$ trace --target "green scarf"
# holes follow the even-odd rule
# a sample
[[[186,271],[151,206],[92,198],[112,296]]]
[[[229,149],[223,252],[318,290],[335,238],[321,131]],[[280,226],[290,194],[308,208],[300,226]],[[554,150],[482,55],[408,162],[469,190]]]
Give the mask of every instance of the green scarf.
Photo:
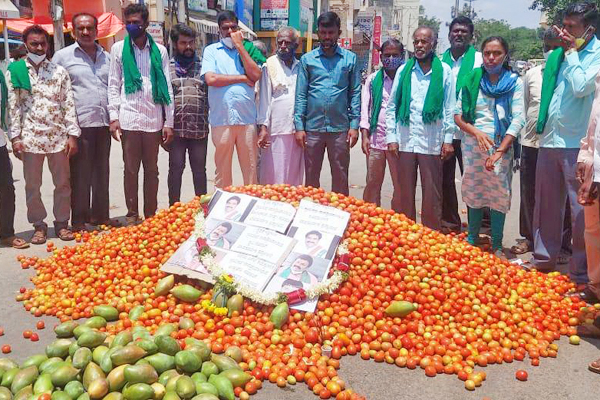
[[[483,74],[483,68],[479,68],[473,69],[471,73],[465,77],[464,84],[462,88],[462,111],[463,119],[470,124],[474,124],[475,120],[476,106],[479,93],[480,84]]]
[[[262,66],[267,61],[265,57],[262,53],[251,41],[244,39],[244,46],[245,50],[249,53],[250,57],[259,65],[257,66]]]
[[[422,114],[423,124],[430,124],[442,118],[443,114],[444,94],[443,69],[442,62],[433,54],[431,77],[428,90],[425,99]],[[396,93],[396,105],[397,109],[396,120],[400,122],[403,126],[409,126],[410,122],[410,104],[412,96],[411,85],[411,80],[412,70],[416,62],[416,58],[411,58],[405,65],[400,78],[399,87]]]
[[[372,107],[370,119],[370,134],[374,134],[376,131],[383,98],[384,74],[382,67],[375,76],[372,81],[371,86],[371,91]]]
[[[6,132],[7,130],[6,116],[7,106],[8,88],[4,74],[0,70],[0,84],[1,102],[0,106],[1,110],[0,123],[1,128]]]
[[[463,55],[463,59],[456,79],[456,97],[458,98],[460,91],[464,85],[466,77],[470,74],[473,69],[475,61],[475,56],[476,52],[475,48],[471,44]],[[442,61],[447,64],[451,67],[455,64],[451,54],[450,48],[443,55]]]
[[[151,64],[150,75],[153,99],[154,103],[166,105],[171,103],[171,99],[169,94],[167,81],[162,66],[162,58],[159,49],[151,36],[147,34],[147,38],[150,46],[150,60]],[[132,94],[142,89],[142,78],[136,63],[133,45],[132,41],[128,35],[125,36],[122,54],[123,72],[125,91],[126,94]]]
[[[8,70],[11,74],[11,82],[14,89],[23,89],[31,92],[31,83],[29,77],[28,68],[26,63],[25,58],[21,59],[21,60],[13,62],[8,66]]]
[[[553,95],[559,71],[564,58],[564,49],[559,47],[550,54],[547,60],[544,68],[541,94],[541,98],[536,129],[537,134],[542,134],[544,130],[548,117],[549,108]]]

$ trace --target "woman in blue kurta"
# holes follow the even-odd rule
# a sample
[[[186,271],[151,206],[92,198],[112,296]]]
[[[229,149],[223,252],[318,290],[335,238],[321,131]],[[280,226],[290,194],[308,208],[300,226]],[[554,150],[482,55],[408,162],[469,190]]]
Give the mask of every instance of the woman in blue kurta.
[[[503,257],[502,242],[505,218],[510,206],[513,159],[513,145],[525,123],[523,92],[522,80],[509,68],[508,43],[501,37],[489,37],[482,44],[483,67],[474,69],[467,79],[460,93],[455,112],[455,122],[462,131],[467,133],[462,143],[463,156],[465,167],[462,184],[462,196],[469,209],[468,242],[474,245],[478,239],[484,208],[488,206],[491,210],[492,248],[496,255]]]

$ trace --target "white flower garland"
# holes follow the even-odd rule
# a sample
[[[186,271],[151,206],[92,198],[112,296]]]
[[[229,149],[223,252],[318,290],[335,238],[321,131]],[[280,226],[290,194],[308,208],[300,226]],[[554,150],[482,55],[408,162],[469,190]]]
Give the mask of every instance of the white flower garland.
[[[305,291],[307,301],[317,299],[323,294],[332,293],[344,282],[344,275],[342,271],[336,270],[331,277],[313,286]],[[253,301],[254,302],[266,305],[276,305],[279,301],[280,297],[280,293],[262,293],[239,282],[234,279],[233,284],[240,295]],[[215,281],[224,274],[228,274],[215,260],[211,251],[204,254],[200,254],[200,260],[205,267],[210,273]],[[204,230],[205,219],[202,207],[195,216],[195,227],[192,236],[196,241],[198,238],[206,239],[205,228]],[[348,253],[347,243],[344,241],[338,247],[337,254],[342,255]]]

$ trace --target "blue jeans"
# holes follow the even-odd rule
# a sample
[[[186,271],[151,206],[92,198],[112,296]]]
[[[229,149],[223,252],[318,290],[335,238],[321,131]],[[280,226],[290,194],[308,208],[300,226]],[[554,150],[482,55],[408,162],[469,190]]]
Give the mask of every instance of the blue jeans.
[[[207,193],[206,159],[207,153],[207,138],[199,139],[192,139],[176,136],[169,147],[169,161],[168,186],[169,204],[172,205],[180,200],[182,177],[185,167],[185,158],[187,149],[190,164],[192,172],[195,195],[199,196]]]
[[[569,201],[571,213],[572,235],[572,255],[569,267],[570,279],[579,284],[588,282],[584,235],[585,225],[583,207],[577,200],[577,192],[580,186],[576,178],[577,158],[579,149],[539,148],[536,172],[536,188],[534,218],[534,248],[533,261],[537,268],[544,271],[550,271],[555,269],[563,238],[563,226],[567,200]]]

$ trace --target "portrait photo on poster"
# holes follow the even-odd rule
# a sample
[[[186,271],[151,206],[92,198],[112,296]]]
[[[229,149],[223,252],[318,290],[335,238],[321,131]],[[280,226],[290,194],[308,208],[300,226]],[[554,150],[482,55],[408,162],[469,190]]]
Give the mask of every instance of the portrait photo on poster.
[[[232,246],[238,239],[246,227],[245,226],[234,222],[212,218],[208,218],[205,223],[206,241],[211,248],[219,248],[225,250],[230,250]]]
[[[287,236],[292,237],[298,241],[293,251],[299,253],[321,258],[328,260],[332,260],[334,257],[341,238],[340,236],[324,233],[318,230],[304,227],[291,226]]]
[[[209,205],[209,216],[213,218],[236,222],[243,222],[256,202],[256,200],[246,195],[229,193],[217,190],[213,196]]]
[[[329,261],[325,259],[311,256],[306,254],[298,253],[294,251],[290,253],[282,265],[277,271],[275,275],[285,280],[290,279],[302,282],[305,289],[322,281],[326,275],[329,265]]]

